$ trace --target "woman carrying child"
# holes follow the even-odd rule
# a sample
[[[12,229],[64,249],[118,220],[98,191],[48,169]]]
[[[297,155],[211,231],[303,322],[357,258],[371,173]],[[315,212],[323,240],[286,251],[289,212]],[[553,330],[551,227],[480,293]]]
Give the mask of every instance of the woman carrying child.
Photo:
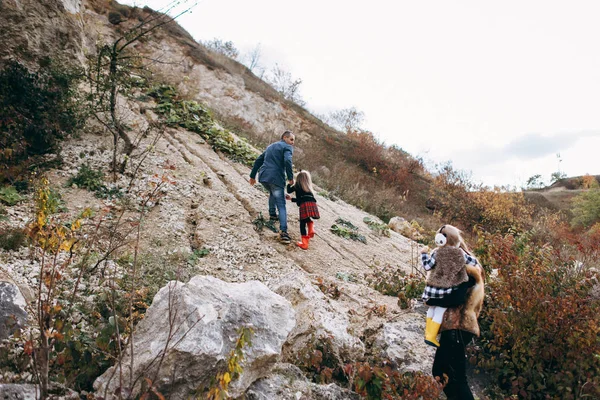
[[[425,303],[430,306],[427,313],[425,333],[425,343],[436,347],[440,346],[437,337],[444,317],[444,313],[448,307],[455,307],[465,303],[467,291],[472,284],[469,284],[469,278],[466,271],[469,266],[478,266],[478,262],[471,254],[461,235],[460,230],[451,225],[443,225],[435,235],[435,242],[438,248],[429,255],[427,247],[421,251],[421,263],[425,270],[429,272],[424,292],[422,298]]]
[[[314,223],[313,219],[319,219],[320,217],[316,199],[315,199],[313,190],[311,177],[309,172],[302,170],[298,174],[294,185],[287,185],[287,192],[290,193],[296,192],[296,197],[291,199],[294,202],[299,206],[299,215],[301,238],[301,242],[296,243],[302,250],[307,250],[309,246],[309,240],[315,236]]]

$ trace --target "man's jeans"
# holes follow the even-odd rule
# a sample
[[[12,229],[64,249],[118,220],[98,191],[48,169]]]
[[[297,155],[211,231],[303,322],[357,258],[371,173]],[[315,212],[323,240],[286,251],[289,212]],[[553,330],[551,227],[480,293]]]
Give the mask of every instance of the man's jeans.
[[[287,220],[286,201],[285,197],[284,188],[278,186],[273,184],[267,183],[261,183],[269,192],[269,198],[268,202],[269,208],[269,215],[276,215],[276,207],[279,214],[280,230],[287,233]]]

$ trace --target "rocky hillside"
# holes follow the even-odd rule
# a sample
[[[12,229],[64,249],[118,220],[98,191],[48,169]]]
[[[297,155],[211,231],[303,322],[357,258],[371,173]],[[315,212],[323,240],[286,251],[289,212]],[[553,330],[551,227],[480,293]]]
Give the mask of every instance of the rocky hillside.
[[[190,330],[189,352],[180,360],[170,352],[164,364],[186,370],[176,385],[165,376],[159,376],[158,389],[177,397],[194,389],[189,380],[210,380],[233,348],[232,336],[239,327],[251,324],[257,329],[244,371],[231,393],[247,399],[275,399],[350,398],[357,396],[343,387],[313,383],[302,362],[303,350],[326,346],[339,363],[352,363],[374,356],[388,358],[402,371],[430,372],[434,351],[423,343],[424,316],[414,300],[402,309],[396,296],[386,296],[373,288],[374,284],[403,273],[410,274],[416,270],[419,244],[392,230],[388,236],[370,228],[365,219],[378,219],[340,200],[317,195],[322,218],[316,223],[317,233],[308,251],[278,243],[276,234],[266,228],[256,231],[254,223],[261,212],[267,214],[267,195],[260,187],[248,185],[250,168],[229,158],[196,133],[182,128],[168,127],[157,142],[152,135],[140,138],[127,169],[114,183],[105,178],[106,186],[128,188],[129,204],[123,204],[114,196],[100,198],[68,180],[80,173],[82,166],[107,171],[111,161],[112,138],[93,125],[79,136],[63,143],[61,165],[46,172],[51,187],[59,193],[63,203],[62,218],[73,219],[85,209],[94,210],[94,218],[111,215],[105,211],[126,208],[123,219],[142,224],[138,238],[123,235],[123,246],[84,274],[82,286],[92,309],[101,299],[100,291],[110,283],[109,275],[127,277],[128,260],[137,259],[142,285],[162,285],[136,335],[136,343],[145,343],[149,350],[163,345],[170,325],[160,325],[171,308],[164,305],[171,286],[163,286],[170,279],[178,279],[189,298],[211,293],[208,297],[186,301],[187,312],[201,312],[201,330]],[[168,61],[154,65],[154,80],[173,85],[188,98],[205,104],[225,126],[238,125],[272,142],[287,128],[295,131],[300,142],[310,142],[321,123],[300,108],[284,100],[239,65],[215,64],[188,34],[176,27],[155,31],[152,40],[137,44],[137,50],[150,58]],[[30,63],[43,56],[59,54],[83,62],[97,41],[114,39],[132,21],[126,19],[116,26],[107,21],[113,3],[99,0],[57,0],[40,3],[28,0],[5,0],[0,3],[0,46],[10,55],[26,54]],[[40,283],[39,272],[41,261],[26,248],[0,251],[0,278],[19,287],[24,299],[33,301]],[[128,125],[143,129],[160,118],[156,102],[140,90],[119,102]],[[2,222],[4,228],[21,229],[33,220],[33,193],[14,206],[6,207],[8,219]],[[341,219],[355,226],[366,243],[339,236],[330,229]],[[300,238],[295,205],[289,203],[289,230],[295,240]],[[20,383],[33,381],[32,375],[4,371],[2,381]],[[98,396],[109,396],[112,385],[106,374],[94,384]],[[203,340],[216,336],[220,339],[205,345],[220,347],[211,361],[206,361]],[[146,204],[143,199],[161,182],[161,198]],[[66,280],[76,281],[81,269],[65,271]],[[210,364],[212,369],[196,370],[201,363]],[[304,156],[300,147],[294,157],[300,161]],[[216,318],[205,304],[222,313]],[[17,390],[0,384],[0,390]]]

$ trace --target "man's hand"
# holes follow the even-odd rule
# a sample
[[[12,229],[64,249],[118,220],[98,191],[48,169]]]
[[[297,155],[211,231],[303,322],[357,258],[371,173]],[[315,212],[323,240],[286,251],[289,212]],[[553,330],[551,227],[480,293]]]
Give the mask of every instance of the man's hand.
[[[294,184],[294,180],[292,179],[288,181],[288,184],[293,186]]]
[[[256,181],[254,178],[250,178],[249,182],[251,186],[255,185]]]

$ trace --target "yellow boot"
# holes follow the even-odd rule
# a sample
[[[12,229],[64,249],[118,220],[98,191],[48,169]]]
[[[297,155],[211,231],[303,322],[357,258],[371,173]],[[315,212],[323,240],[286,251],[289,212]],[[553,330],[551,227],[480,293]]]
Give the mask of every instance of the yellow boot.
[[[437,337],[441,324],[434,321],[430,318],[427,318],[425,332],[425,343],[432,346],[437,347],[441,346],[437,340]]]
[[[432,322],[432,318],[430,317],[426,317],[426,325],[424,335],[425,333],[425,342],[427,342],[427,333],[430,328],[430,323]]]

